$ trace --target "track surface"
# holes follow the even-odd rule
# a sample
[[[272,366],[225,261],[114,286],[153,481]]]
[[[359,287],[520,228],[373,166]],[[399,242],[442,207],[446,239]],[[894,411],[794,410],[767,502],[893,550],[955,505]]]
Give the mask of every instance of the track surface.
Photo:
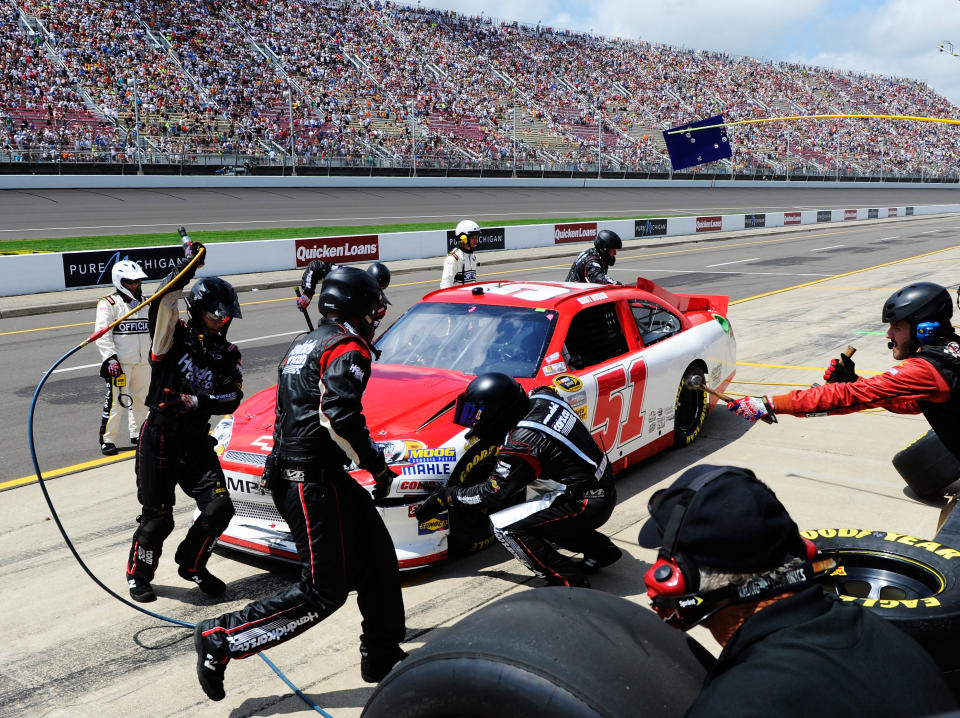
[[[904,189],[827,187],[821,188],[736,188],[550,189],[518,188],[395,189],[389,188],[352,189],[66,190],[0,190],[0,239],[88,236],[172,231],[181,224],[195,230],[354,225],[457,221],[465,217],[492,222],[533,217],[652,216],[870,207],[952,203],[960,193],[955,187]]]
[[[960,218],[905,221],[879,225],[833,226],[819,230],[763,236],[745,236],[717,241],[622,253],[611,273],[625,283],[645,275],[667,288],[728,295],[735,300],[932,251],[953,244]],[[0,408],[0,418],[8,429],[0,437],[0,483],[33,474],[22,430],[31,397],[43,370],[92,331],[93,310],[8,319],[3,321],[0,344],[5,370],[0,375],[0,395],[7,398]],[[101,360],[94,346],[89,346],[69,359],[46,384],[37,410],[36,431],[41,440],[38,453],[43,471],[100,458],[97,441],[103,384],[96,374]],[[241,293],[244,318],[233,323],[229,337],[242,349],[247,397],[275,382],[275,367],[293,336],[304,329],[303,317],[296,311],[290,289]],[[497,266],[495,254],[482,254],[480,277],[513,280],[563,280],[571,260],[555,258]],[[398,275],[388,292],[393,304],[386,320],[391,322],[428,291],[437,287],[440,260],[437,269]]]

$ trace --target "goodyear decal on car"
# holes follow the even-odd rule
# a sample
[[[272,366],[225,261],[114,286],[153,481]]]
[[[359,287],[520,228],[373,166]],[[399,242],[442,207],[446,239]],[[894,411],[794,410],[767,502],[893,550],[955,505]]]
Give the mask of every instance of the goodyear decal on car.
[[[579,391],[583,388],[583,382],[577,377],[570,374],[561,374],[553,378],[552,384],[562,391],[571,393]]]
[[[446,514],[442,514],[438,517],[432,518],[425,522],[418,524],[418,535],[425,535],[448,529],[449,523],[446,517]]]
[[[818,538],[845,538],[860,539],[875,534],[882,535],[882,540],[894,543],[898,543],[912,546],[926,550],[948,560],[960,557],[960,550],[943,546],[939,542],[927,540],[912,536],[893,532],[875,532],[868,530],[846,528],[848,529],[822,529],[801,531],[801,535],[812,540]]]
[[[932,608],[941,607],[940,601],[934,597],[928,597],[916,599],[877,599],[873,598],[867,599],[843,595],[839,595],[840,600],[849,603],[856,603],[865,607],[886,609],[901,608],[913,609],[924,608]]]

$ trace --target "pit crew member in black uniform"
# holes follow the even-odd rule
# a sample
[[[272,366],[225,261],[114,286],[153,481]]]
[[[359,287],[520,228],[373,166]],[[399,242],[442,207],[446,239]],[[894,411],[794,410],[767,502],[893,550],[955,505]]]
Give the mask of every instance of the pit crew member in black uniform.
[[[895,413],[913,414],[922,413],[946,448],[960,460],[960,338],[951,325],[953,302],[947,290],[939,284],[919,282],[902,287],[884,303],[882,318],[889,326],[886,336],[894,359],[902,362],[882,374],[869,377],[857,377],[853,360],[847,356],[834,359],[824,374],[827,384],[774,396],[760,397],[747,396],[728,404],[728,408],[751,421],[773,414],[789,414],[800,417],[850,413],[869,408],[884,408]]]
[[[338,266],[319,259],[311,261],[305,270],[301,280],[300,289],[300,295],[297,300],[297,306],[302,312],[306,310],[315,293],[317,287],[332,269]],[[371,274],[376,280],[381,289],[382,299],[380,319],[386,314],[386,306],[390,304],[384,292],[391,282],[391,274],[389,269],[383,262],[375,262],[367,268],[367,272]]]
[[[149,412],[142,429],[136,459],[138,499],[142,506],[126,567],[130,595],[135,601],[146,602],[157,599],[152,584],[164,542],[174,528],[173,509],[177,484],[196,502],[200,513],[174,554],[180,577],[195,583],[207,595],[220,596],[226,585],[205,568],[211,552],[235,512],[214,447],[215,442],[209,434],[211,416],[232,413],[242,400],[242,375],[240,351],[225,336],[232,319],[242,317],[236,293],[230,283],[215,277],[198,279],[187,298],[188,320],[179,320],[177,304],[184,285],[192,278],[193,268],[164,296],[150,305],[149,320],[152,342],[150,363],[152,372],[147,401]],[[203,246],[195,241],[187,246],[188,260]],[[164,282],[172,282],[177,269]]]
[[[594,241],[594,247],[583,251],[574,261],[565,281],[570,282],[585,282],[599,284],[622,284],[607,275],[608,268],[615,265],[617,250],[622,249],[622,240],[614,231],[604,229],[598,232]]]
[[[730,466],[699,465],[687,470],[670,487],[654,493],[649,505],[650,517],[639,532],[640,546],[659,549],[657,560],[646,573],[645,582],[655,611],[670,624],[685,631],[702,622],[724,649],[716,660],[702,651],[708,674],[701,691],[686,715],[690,718],[705,716],[769,716],[805,718],[816,715],[845,715],[899,717],[935,715],[955,709],[957,705],[936,664],[918,643],[868,608],[827,595],[816,580],[837,567],[834,559],[818,554],[815,545],[800,536],[798,528],[776,496],[748,470]]]
[[[126,413],[129,444],[136,445],[142,423],[146,416],[146,398],[150,380],[149,352],[151,343],[147,318],[147,309],[143,308],[130,316],[95,342],[103,360],[99,375],[107,381],[98,440],[101,452],[109,456],[117,454],[123,414]],[[142,282],[147,276],[134,261],[122,260],[115,263],[112,269],[112,281],[117,291],[100,299],[97,305],[95,331],[99,331],[113,323],[143,302]]]
[[[371,275],[356,267],[339,267],[328,273],[317,300],[323,317],[314,331],[293,343],[279,367],[274,443],[266,474],[275,505],[290,527],[302,566],[301,581],[280,593],[249,604],[241,610],[199,622],[195,631],[198,677],[205,694],[214,701],[224,698],[223,677],[228,660],[248,657],[285,641],[319,624],[343,605],[350,590],[357,590],[357,603],[362,616],[360,676],[367,682],[379,682],[405,654],[399,646],[405,635],[405,621],[396,551],[369,491],[349,475],[344,467],[351,462],[371,473],[375,479],[374,500],[389,494],[396,473],[386,465],[383,453],[372,443],[362,410],[361,398],[371,372],[371,345],[381,299],[379,286]]]
[[[572,408],[549,387],[536,388],[528,397],[518,382],[507,375],[493,372],[475,378],[458,400],[455,411],[455,422],[470,427],[468,438],[474,435],[485,441],[503,442],[497,465],[485,482],[471,487],[445,487],[433,493],[417,510],[417,519],[422,523],[451,507],[476,507],[488,510],[496,538],[528,568],[554,585],[589,586],[586,574],[620,559],[621,551],[605,535],[596,530],[608,520],[617,501],[611,464]],[[551,544],[585,556],[580,562],[558,552]],[[504,507],[521,495],[521,503]]]
[[[475,283],[478,263],[474,252],[480,239],[480,229],[477,223],[471,220],[462,220],[456,227],[454,231],[457,244],[448,254],[444,261],[440,286],[441,290],[457,284]]]

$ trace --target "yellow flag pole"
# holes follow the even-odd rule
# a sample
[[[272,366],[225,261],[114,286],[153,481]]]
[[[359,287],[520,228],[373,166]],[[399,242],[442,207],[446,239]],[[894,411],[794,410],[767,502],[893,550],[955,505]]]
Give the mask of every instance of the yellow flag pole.
[[[896,120],[960,125],[960,119],[942,118],[902,115],[874,114],[818,114],[811,115],[759,118],[720,123],[711,125],[675,129],[667,131],[666,134],[684,134],[690,132],[731,126],[801,120],[826,119],[877,119]]]

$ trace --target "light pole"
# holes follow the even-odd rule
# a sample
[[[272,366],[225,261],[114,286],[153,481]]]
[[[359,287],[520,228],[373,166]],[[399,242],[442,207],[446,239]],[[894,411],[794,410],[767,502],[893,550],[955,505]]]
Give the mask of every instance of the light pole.
[[[132,81],[134,96],[135,124],[136,140],[136,151],[138,166],[138,175],[143,175],[142,160],[141,130],[140,126],[139,109],[139,100],[136,73],[132,77]]]
[[[791,134],[789,130],[787,132],[787,142],[786,165],[786,181],[790,181],[790,148]]]
[[[597,117],[598,121],[598,158],[597,162],[598,172],[598,180],[601,176],[602,144],[602,105],[598,109]]]
[[[883,140],[881,140],[880,147],[880,181],[883,182],[884,170],[884,145]]]
[[[835,181],[839,183],[839,128],[835,135],[836,146],[835,153]]]
[[[292,86],[288,86],[288,88],[285,92],[288,98],[289,125],[291,165],[292,165],[292,176],[297,176],[296,165],[295,143],[294,130],[294,121],[292,101],[292,97],[293,93]]]
[[[517,121],[516,114],[517,110],[516,93],[516,86],[514,83],[513,90],[513,149],[513,171],[512,175],[515,179],[517,171]]]
[[[407,102],[411,124],[411,154],[412,174],[415,178],[417,176],[416,159],[416,123],[414,111],[415,105],[413,100]]]

